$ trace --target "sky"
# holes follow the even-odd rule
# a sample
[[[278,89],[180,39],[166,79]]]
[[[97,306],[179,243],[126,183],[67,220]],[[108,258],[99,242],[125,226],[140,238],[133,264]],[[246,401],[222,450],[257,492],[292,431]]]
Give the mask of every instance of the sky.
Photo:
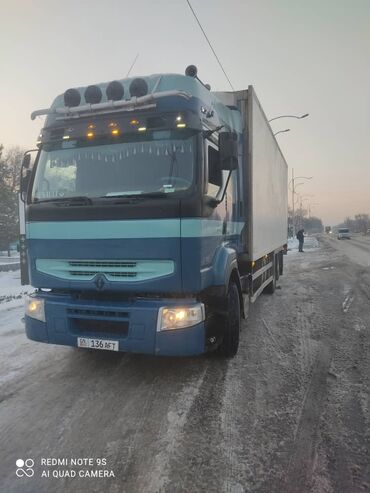
[[[289,132],[279,134],[277,138],[288,163],[290,178],[293,168],[295,176],[312,176],[311,180],[295,180],[304,204],[327,225],[333,225],[354,214],[370,212],[370,0],[227,0],[190,0],[235,89],[244,89],[253,84],[268,118],[287,114],[298,115],[310,113],[306,119],[280,119],[271,123],[275,131],[290,128]],[[137,53],[139,55],[131,75],[148,75],[154,73],[183,73],[187,65],[196,64],[200,78],[215,90],[230,90],[228,83],[195,21],[185,0],[143,0],[136,2],[125,0],[63,0],[15,0],[11,2],[0,0],[2,24],[0,36],[0,142],[7,148],[16,145],[33,149],[38,134],[43,125],[43,119],[29,120],[32,110],[49,107],[55,96],[71,88],[125,77]]]

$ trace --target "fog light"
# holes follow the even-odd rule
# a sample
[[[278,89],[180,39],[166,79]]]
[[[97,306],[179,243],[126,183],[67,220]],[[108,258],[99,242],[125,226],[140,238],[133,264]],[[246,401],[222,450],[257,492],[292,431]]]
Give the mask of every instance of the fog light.
[[[45,322],[45,320],[44,299],[32,297],[26,297],[25,304],[25,314],[30,317],[40,321]]]
[[[190,327],[204,321],[205,317],[204,304],[198,304],[190,307],[162,307],[159,309],[157,325],[157,331],[178,329]]]

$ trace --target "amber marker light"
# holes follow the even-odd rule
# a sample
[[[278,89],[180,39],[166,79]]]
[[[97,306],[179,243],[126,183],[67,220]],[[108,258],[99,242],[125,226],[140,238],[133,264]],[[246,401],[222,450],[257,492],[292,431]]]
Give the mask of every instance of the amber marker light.
[[[112,135],[116,136],[119,135],[120,131],[119,133],[119,129],[115,128],[111,131]]]
[[[132,119],[130,122],[130,124],[135,126],[139,124],[139,121],[135,119]]]
[[[87,138],[92,139],[94,136],[94,132],[90,132],[92,131],[89,132],[86,134]]]

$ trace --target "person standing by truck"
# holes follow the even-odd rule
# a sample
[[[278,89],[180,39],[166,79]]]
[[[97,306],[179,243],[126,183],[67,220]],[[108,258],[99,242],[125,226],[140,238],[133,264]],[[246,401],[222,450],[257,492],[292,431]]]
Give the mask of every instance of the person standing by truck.
[[[300,229],[297,233],[297,235],[296,236],[299,242],[299,252],[303,252],[304,236],[304,229]]]

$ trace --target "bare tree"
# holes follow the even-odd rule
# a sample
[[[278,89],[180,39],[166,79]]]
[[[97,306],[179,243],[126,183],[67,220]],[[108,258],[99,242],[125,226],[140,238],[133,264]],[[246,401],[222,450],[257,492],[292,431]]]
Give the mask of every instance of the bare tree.
[[[10,189],[14,192],[18,191],[20,179],[20,173],[22,160],[25,150],[19,146],[14,146],[6,150],[4,159],[6,163],[7,167],[9,171],[9,183]]]
[[[362,214],[359,214],[355,215],[355,221],[358,232],[366,233],[366,232],[370,227],[370,215],[361,213]]]
[[[370,215],[365,213],[360,213],[354,216],[354,218],[348,217],[342,222],[344,223],[339,224],[338,227],[346,227],[349,229],[353,232],[358,233],[366,233],[367,230],[370,229]]]
[[[19,229],[18,208],[18,185],[22,158],[24,151],[19,147],[10,148],[4,155],[3,150],[3,146],[0,145],[0,250],[7,250],[10,257],[10,243],[14,241],[18,238]]]

